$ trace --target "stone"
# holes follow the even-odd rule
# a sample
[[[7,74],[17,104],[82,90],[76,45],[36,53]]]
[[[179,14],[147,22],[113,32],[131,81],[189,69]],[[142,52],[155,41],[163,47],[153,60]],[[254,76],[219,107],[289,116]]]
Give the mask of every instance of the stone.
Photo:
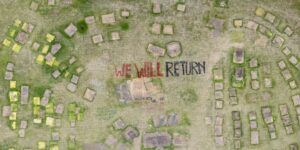
[[[151,29],[151,33],[159,35],[157,34],[161,34],[161,24],[159,23],[153,23]]]
[[[214,89],[215,91],[219,90],[223,90],[224,86],[223,82],[215,82],[214,85]]]
[[[298,150],[298,144],[296,143],[291,144],[289,146],[289,150]]]
[[[281,104],[280,106],[279,104],[280,115],[285,116],[283,115],[288,115],[288,108],[287,104]]]
[[[298,94],[299,95],[294,95],[293,94],[292,99],[294,106],[300,106],[300,95]]]
[[[129,126],[130,127],[127,127],[123,133],[124,138],[129,141],[132,141],[139,136],[139,133],[137,129]]]
[[[282,60],[278,62],[278,65],[281,70],[286,69],[286,63]]]
[[[168,114],[167,117],[167,125],[170,126],[174,126],[178,124],[179,122],[179,115],[178,117],[177,113],[173,113],[175,112]]]
[[[258,131],[252,131],[250,132],[251,136],[250,134],[251,138],[250,142],[252,145],[256,145],[259,144],[259,135]]]
[[[152,11],[154,14],[158,14],[161,13],[161,4],[159,3],[154,3],[152,7]]]
[[[271,74],[271,68],[272,70],[270,63],[264,63],[263,66],[263,73],[267,75]]]
[[[23,105],[28,104],[29,94],[29,86],[21,86],[21,102],[19,102]]]
[[[206,125],[211,125],[212,124],[212,117],[209,116],[208,117],[205,117],[205,123]],[[299,114],[300,114],[300,109],[299,109]],[[300,107],[299,107],[300,108]]]
[[[9,106],[3,106],[2,111],[2,116],[5,117],[9,117],[11,114],[11,107]]]
[[[224,139],[223,136],[217,136],[219,137],[215,137],[215,143],[220,146],[222,146],[226,143],[224,143]]]
[[[36,42],[34,42],[32,46],[32,48],[34,51],[38,51],[39,47],[40,49],[40,44]]]
[[[89,16],[85,17],[85,22],[88,24],[94,24],[95,22],[95,17],[93,16]]]
[[[279,35],[275,35],[275,37],[273,39],[272,43],[277,47],[281,47],[283,45],[285,40],[280,36]]]
[[[244,79],[244,72],[245,72],[244,68],[240,67],[237,67],[235,70],[235,79],[238,81],[243,81]]]
[[[60,43],[55,43],[57,44],[52,45],[51,50],[51,52],[54,56],[62,47]]]
[[[77,90],[77,85],[73,83],[69,83],[67,86],[67,89],[71,92],[73,93],[74,92]]]
[[[255,80],[252,80],[251,83],[251,88],[254,90],[258,90],[260,87],[259,81]]]
[[[26,120],[22,120],[20,124],[20,129],[26,129],[27,127],[27,121]]]
[[[230,105],[237,105],[238,103],[238,98],[236,97],[229,97],[229,101]]]
[[[236,88],[229,88],[228,92],[229,90],[229,97],[236,97],[237,95],[237,93]]]
[[[215,103],[215,108],[218,109],[222,109],[223,107],[223,105],[224,101],[222,100],[216,100]]]
[[[272,23],[274,23],[274,22],[276,18],[274,15],[268,12],[267,12],[264,18],[268,21]]]
[[[247,20],[246,28],[256,31],[258,27],[258,23],[257,23],[253,21],[249,20],[248,22]]]
[[[6,70],[9,71],[14,71],[14,66],[16,66],[12,63],[8,62],[6,66]]]
[[[102,42],[103,42],[103,38],[101,34],[96,35],[92,36],[92,40],[94,44],[98,44]]]
[[[224,95],[222,91],[215,91],[215,98],[216,100],[221,99],[225,98],[224,97]]]
[[[289,85],[291,89],[296,89],[297,88],[297,84],[295,80],[293,80],[289,82]]]
[[[58,70],[54,70],[56,71],[52,72],[52,77],[55,79],[57,79],[61,74],[62,73]]]
[[[252,68],[258,67],[258,60],[256,58],[252,58],[249,63],[249,67]]]
[[[20,138],[24,138],[25,136],[25,129],[20,129],[18,133]]]
[[[281,120],[282,120],[284,126],[288,126],[292,124],[292,121],[289,115],[283,115],[285,116],[281,116]]]
[[[255,111],[251,111],[250,113],[249,111],[249,120],[252,121],[257,119],[257,116]]]
[[[272,83],[272,79],[268,78],[265,78],[264,81],[264,86],[267,88],[272,88],[273,87]]]
[[[162,148],[168,146],[170,146],[172,143],[172,138],[170,134],[166,132],[156,132],[152,133],[145,133],[143,137],[143,147],[146,148]]]
[[[297,115],[300,115],[300,107],[296,107],[296,109],[295,107]]]
[[[256,120],[252,120],[251,122],[250,120],[250,128],[251,130],[259,128],[258,127]]]
[[[63,31],[70,37],[72,37],[77,31],[77,27],[72,23],[68,25],[68,27]]]
[[[292,27],[287,26],[284,30],[284,33],[288,36],[292,36],[293,32],[294,31],[290,28]]]
[[[112,24],[116,22],[115,18],[114,13],[109,13],[111,14],[106,14],[101,16],[102,19],[102,23],[105,24]]]
[[[256,70],[252,70],[250,73],[252,81],[253,80],[257,80],[258,78],[258,71]]]
[[[237,120],[232,123],[234,123],[233,126],[234,124],[234,129],[241,129],[241,127],[242,125],[240,120]]]
[[[69,60],[69,64],[71,65],[77,61],[77,60],[75,56],[71,56],[71,58]]]
[[[165,51],[167,51],[165,49],[158,46],[154,45],[150,43],[148,46],[147,51],[151,53],[153,56],[157,57],[161,57],[165,55]]]
[[[51,6],[55,5],[55,0],[48,0],[48,5]]]
[[[121,16],[127,18],[130,16],[130,12],[127,10],[122,10],[121,12]]]
[[[173,27],[172,25],[163,25],[163,34],[169,35],[173,35],[174,34]]]
[[[15,39],[16,41],[22,44],[26,44],[25,43],[27,40],[29,36],[28,35],[28,34],[22,31],[18,33]]]
[[[234,137],[236,138],[240,138],[242,136],[242,132],[241,129],[235,129],[234,132]]]
[[[214,79],[215,81],[222,80],[223,80],[223,70],[220,68],[216,68],[218,69],[213,69],[213,73]]]
[[[235,121],[242,119],[240,117],[240,112],[238,111],[232,111],[232,119]]]
[[[91,102],[95,99],[96,95],[96,91],[93,90],[89,88],[86,88],[86,90],[83,97],[85,97],[83,98]]]
[[[114,136],[110,135],[106,138],[105,143],[105,144],[109,146],[113,146],[117,144],[118,140],[118,138],[117,140]]]
[[[111,33],[111,38],[113,41],[120,40],[120,37],[119,32],[115,32],[117,31]]]
[[[80,78],[76,75],[72,75],[71,82],[75,84],[77,84],[79,79]]]
[[[296,57],[297,56],[292,55],[291,57],[290,55],[289,62],[294,65],[298,64],[299,61],[298,60]]]
[[[243,20],[239,19],[234,19],[233,22],[234,27],[239,28],[243,26]]]
[[[181,49],[181,44],[179,42],[173,41],[175,42],[171,42],[166,45],[167,49],[167,52],[169,56],[173,58],[174,57],[176,57],[180,55],[182,50]]]
[[[187,146],[188,138],[184,135],[178,133],[174,133],[173,135],[173,139],[172,142],[175,147],[182,147]]]
[[[52,132],[52,140],[57,141],[59,141],[60,137],[58,132]]]
[[[272,93],[267,91],[263,91],[265,92],[262,92],[261,96],[263,101],[267,101],[271,100],[272,96]]]
[[[158,116],[153,116],[152,120],[153,122],[154,127],[159,127],[168,125],[167,124],[167,120],[168,122],[167,118],[168,119],[166,115],[156,115]]]
[[[239,48],[238,48],[234,51],[233,56],[233,63],[240,64],[244,63],[244,50]]]
[[[291,125],[287,126],[285,126],[285,130],[287,135],[293,134],[294,132],[293,126]]]
[[[32,1],[30,5],[30,9],[34,11],[37,11],[39,6],[39,4],[37,2],[33,1]]]
[[[179,11],[184,12],[186,8],[185,4],[179,4],[181,3],[177,4],[177,11]]]
[[[116,120],[113,124],[114,129],[120,130],[125,128],[126,126],[125,122],[120,118]]]
[[[223,122],[223,117],[219,116],[216,116],[215,122],[215,126],[222,126]]]
[[[241,147],[241,143],[240,139],[235,139],[234,142],[234,148],[236,149],[240,149]]]
[[[64,109],[64,105],[63,104],[59,104],[56,106],[55,113],[59,114],[63,114]]]
[[[214,135],[217,136],[222,136],[223,130],[222,131],[222,126],[214,126]]]
[[[281,71],[281,73],[283,77],[286,81],[291,79],[292,77],[292,76],[289,70],[288,69],[284,69],[286,70]]]
[[[288,47],[284,47],[286,48],[282,49],[282,53],[287,56],[291,54],[291,49]]]

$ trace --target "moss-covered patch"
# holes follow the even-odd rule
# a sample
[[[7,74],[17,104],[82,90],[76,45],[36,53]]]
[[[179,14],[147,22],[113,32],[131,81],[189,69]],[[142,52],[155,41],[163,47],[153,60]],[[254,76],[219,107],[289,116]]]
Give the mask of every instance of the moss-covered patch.
[[[195,90],[191,88],[188,88],[190,89],[186,89],[185,91],[180,92],[180,96],[183,101],[188,102],[196,102],[198,99],[198,95],[197,95]]]

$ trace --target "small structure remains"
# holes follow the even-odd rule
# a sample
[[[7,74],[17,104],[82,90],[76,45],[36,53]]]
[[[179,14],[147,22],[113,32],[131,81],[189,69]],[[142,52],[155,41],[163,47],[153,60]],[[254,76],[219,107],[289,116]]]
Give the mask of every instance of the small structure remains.
[[[86,17],[85,18],[85,22],[88,24],[94,24],[95,22],[95,16],[88,16]]]
[[[265,106],[263,107],[262,108],[262,113],[263,119],[265,123],[268,127],[269,135],[270,135],[270,139],[273,140],[277,138],[275,125],[274,123],[274,119],[272,115],[272,111],[270,106]]]
[[[178,117],[177,113],[171,113],[167,115],[161,115],[153,116],[152,120],[154,125],[154,127],[170,126],[174,126],[178,124],[180,120],[179,119],[179,115]]]
[[[151,27],[151,33],[159,35],[160,33],[161,35],[161,31],[162,29],[160,28],[163,26],[159,23],[153,23]]]
[[[279,48],[283,46],[281,45],[283,45],[285,41],[284,38],[278,35],[275,35],[275,36],[272,41],[272,42],[275,46]]]
[[[274,15],[268,12],[267,12],[264,18],[271,23],[275,23],[274,22],[276,18]]]
[[[96,91],[92,89],[88,88],[86,88],[86,90],[84,94],[83,98],[91,102],[95,99],[96,95]]]
[[[251,30],[257,31],[259,25],[257,25],[259,24],[254,21],[248,20],[245,26],[247,28]]]
[[[294,130],[292,124],[292,120],[290,116],[289,111],[287,104],[280,104],[279,106],[280,116],[281,114],[281,119],[283,123],[283,125],[285,129],[287,135],[295,133],[294,132]]]
[[[163,34],[168,35],[173,35],[174,34],[173,27],[172,25],[163,25]]]
[[[150,78],[138,78],[130,80],[129,80],[124,83],[121,84],[116,86],[116,91],[119,96],[119,101],[127,103],[128,102],[134,100],[150,100],[154,102],[163,100],[164,98],[162,94],[161,95],[160,87],[157,85],[155,85],[152,83]]]
[[[240,48],[238,48],[234,51],[233,56],[233,63],[239,64],[243,64],[244,62],[244,56],[245,58],[244,54],[244,50]]]
[[[21,86],[21,103],[20,101],[21,105],[23,105],[28,104],[29,94],[29,86]]]
[[[160,14],[162,12],[161,7],[162,7],[160,3],[153,3],[152,10],[153,13],[156,14]]]
[[[242,124],[241,120],[240,113],[239,111],[232,111],[233,128],[234,133],[233,136],[236,140],[240,140],[240,139],[242,136]]]
[[[125,122],[124,122],[122,118],[118,118],[113,124],[114,129],[118,130],[122,130],[123,129],[127,126]]]
[[[111,33],[111,40],[116,41],[116,40],[120,40],[120,33],[116,31],[112,32]]]
[[[166,45],[168,55],[173,58],[174,57],[175,57],[179,56],[182,52],[182,50],[180,42],[174,41],[175,42],[171,42]]]
[[[143,137],[143,146],[146,148],[162,148],[168,146],[170,146],[172,143],[172,138],[170,134],[166,132],[156,132],[152,133],[145,133]]]
[[[124,138],[128,141],[132,141],[139,136],[139,132],[136,128],[129,126],[128,126],[123,133]]]
[[[65,30],[64,29],[65,34],[66,34],[70,37],[72,37],[77,31],[77,27],[72,23],[71,22]]]
[[[161,57],[165,55],[165,53],[166,49],[163,48],[150,43],[148,46],[147,51],[153,55],[155,57]]]
[[[114,13],[109,13],[111,14],[106,14],[101,16],[102,20],[102,23],[105,24],[114,24],[116,21]]]
[[[128,10],[122,10],[121,12],[121,16],[127,18],[130,16],[130,11]]]
[[[223,117],[219,115],[217,115],[215,120],[214,131],[215,139],[215,143],[220,146],[222,146],[226,143],[224,143],[223,130]]]
[[[179,3],[177,5],[177,11],[185,12],[186,6],[185,4]]]
[[[98,44],[102,42],[103,42],[103,38],[101,34],[97,34],[97,35],[92,36],[92,40],[94,44]]]
[[[253,145],[258,145],[259,143],[259,136],[258,127],[257,120],[257,116],[255,111],[250,111],[252,112],[249,112],[248,116],[250,123],[250,143]]]

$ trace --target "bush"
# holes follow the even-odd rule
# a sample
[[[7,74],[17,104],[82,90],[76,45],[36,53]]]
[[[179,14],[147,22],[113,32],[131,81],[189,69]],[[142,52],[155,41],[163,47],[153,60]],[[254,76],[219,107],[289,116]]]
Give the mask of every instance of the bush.
[[[77,26],[79,34],[80,33],[86,33],[88,29],[88,27],[87,23],[83,20],[82,20],[78,22],[77,22],[76,26]]]

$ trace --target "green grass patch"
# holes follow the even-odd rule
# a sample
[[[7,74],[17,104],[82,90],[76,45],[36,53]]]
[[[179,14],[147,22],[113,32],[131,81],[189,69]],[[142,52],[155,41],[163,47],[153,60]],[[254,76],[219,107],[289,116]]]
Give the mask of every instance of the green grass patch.
[[[127,22],[121,22],[119,25],[121,29],[121,30],[125,31],[129,29],[129,23]]]
[[[183,101],[188,102],[196,102],[198,100],[198,96],[195,91],[194,89],[190,88],[188,89],[187,89],[184,91],[180,92],[180,96]]]
[[[86,22],[84,21],[86,20],[81,20],[76,23],[76,27],[78,28],[78,32],[82,34],[87,32],[88,28],[88,26]]]

